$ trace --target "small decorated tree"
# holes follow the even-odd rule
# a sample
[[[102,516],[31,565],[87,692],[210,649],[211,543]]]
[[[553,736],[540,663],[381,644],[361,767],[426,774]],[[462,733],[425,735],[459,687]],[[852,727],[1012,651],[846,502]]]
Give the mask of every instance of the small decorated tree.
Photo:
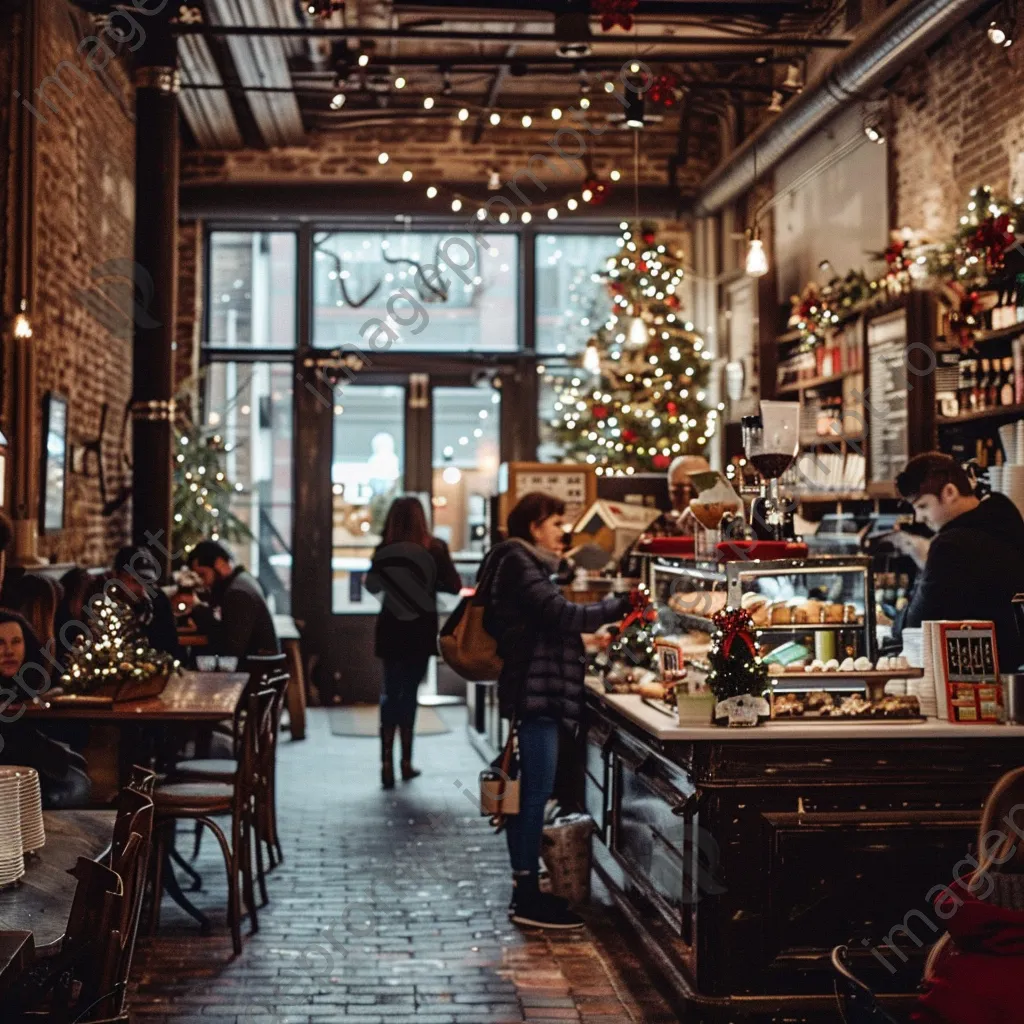
[[[768,687],[768,672],[758,652],[752,620],[748,612],[741,609],[727,608],[713,615],[714,629],[708,658],[710,669],[707,682],[718,703],[715,715],[716,720],[726,720],[731,724],[757,724],[758,719],[769,715],[769,707],[763,696]]]
[[[656,632],[657,612],[653,606],[638,604],[622,622],[608,649],[608,663],[620,663],[640,669],[652,669],[655,665],[654,637]]]
[[[156,650],[150,646],[132,607],[107,595],[101,603],[97,602],[88,637],[80,638],[70,652],[61,684],[65,692],[81,694],[107,693],[113,695],[129,684],[141,684],[159,676],[168,676],[179,664],[171,655]]]

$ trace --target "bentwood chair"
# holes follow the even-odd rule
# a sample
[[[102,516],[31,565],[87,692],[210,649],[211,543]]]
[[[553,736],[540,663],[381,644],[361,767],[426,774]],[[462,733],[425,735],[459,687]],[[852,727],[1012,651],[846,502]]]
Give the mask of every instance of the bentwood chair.
[[[228,918],[235,954],[241,954],[241,920],[243,899],[248,911],[252,934],[259,930],[252,872],[253,842],[257,829],[257,797],[259,789],[260,737],[269,731],[277,699],[277,690],[262,689],[249,695],[241,727],[240,755],[229,781],[174,781],[158,785],[154,794],[156,809],[156,841],[152,911],[149,924],[151,934],[158,928],[166,849],[178,819],[189,819],[209,828],[218,840],[225,862],[228,886]],[[230,839],[213,819],[224,815],[231,815]],[[263,872],[261,844],[257,840],[255,851],[259,872]]]
[[[834,976],[834,985],[841,1018],[846,1024],[899,1024],[896,1019],[887,1013],[879,1004],[874,992],[865,983],[855,976],[849,964],[847,946],[841,945],[832,949],[831,960]]]
[[[253,665],[251,678],[257,679],[261,688],[273,689],[277,695],[273,711],[265,723],[266,731],[259,737],[259,761],[257,807],[257,839],[266,849],[268,871],[283,861],[283,855],[277,823],[276,804],[276,758],[282,718],[290,677],[282,656],[248,660],[247,665]],[[229,783],[237,770],[237,760],[222,758],[195,758],[178,762],[172,771],[175,780],[196,782],[200,781]],[[257,875],[263,904],[268,900],[264,872],[262,868]],[[193,857],[199,853],[198,835]]]

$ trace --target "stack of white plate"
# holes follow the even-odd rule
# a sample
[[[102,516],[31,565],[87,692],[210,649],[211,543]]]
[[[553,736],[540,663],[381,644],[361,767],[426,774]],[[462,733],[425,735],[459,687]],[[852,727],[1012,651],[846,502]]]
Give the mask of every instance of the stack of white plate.
[[[1017,424],[1010,423],[999,427],[999,434],[1005,457],[1005,465],[1019,464],[1022,452],[1018,440]]]
[[[5,767],[0,770],[0,886],[10,885],[22,877],[25,871],[21,832],[21,816],[20,785],[22,777],[16,769]]]
[[[19,794],[20,804],[20,821],[22,841],[23,853],[35,853],[45,845],[45,835],[41,803],[41,793],[38,772],[30,767],[17,766],[17,770],[21,775]]]
[[[1005,465],[1003,471],[1002,492],[1024,513],[1024,465]]]
[[[989,465],[987,471],[992,493],[1003,493],[1004,466]]]

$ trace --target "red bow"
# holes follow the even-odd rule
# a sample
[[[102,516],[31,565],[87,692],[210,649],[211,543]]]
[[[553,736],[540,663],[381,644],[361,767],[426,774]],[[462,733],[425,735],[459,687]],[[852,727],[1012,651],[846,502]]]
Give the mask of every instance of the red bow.
[[[757,656],[757,649],[753,636],[753,623],[750,615],[746,610],[728,608],[715,613],[713,617],[714,624],[722,633],[720,644],[723,655],[728,658],[734,641],[738,640],[746,645],[752,656]]]

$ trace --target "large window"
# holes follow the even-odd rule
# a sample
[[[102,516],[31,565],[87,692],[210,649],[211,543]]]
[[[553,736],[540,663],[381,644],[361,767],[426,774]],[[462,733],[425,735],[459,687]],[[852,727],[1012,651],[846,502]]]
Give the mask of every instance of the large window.
[[[536,331],[538,352],[547,355],[572,355],[583,351],[591,334],[607,319],[611,306],[606,287],[597,274],[605,268],[606,260],[617,253],[620,246],[618,237],[611,235],[565,235],[543,234],[536,237],[535,259],[536,271]]]
[[[331,349],[354,344],[365,351],[422,352],[514,351],[519,345],[518,284],[518,236],[493,233],[485,242],[457,232],[370,232],[317,233],[314,238],[314,345]]]
[[[209,287],[208,292],[209,313],[205,343],[211,349],[294,349],[296,338],[296,235],[291,232],[255,232],[215,231],[210,234]]]
[[[257,575],[275,610],[282,613],[290,611],[292,552],[292,519],[293,499],[292,368],[290,363],[242,363],[230,361],[210,363],[205,379],[204,429],[218,432],[227,447],[225,473],[237,488],[230,510],[241,535],[229,543],[240,562]]]

